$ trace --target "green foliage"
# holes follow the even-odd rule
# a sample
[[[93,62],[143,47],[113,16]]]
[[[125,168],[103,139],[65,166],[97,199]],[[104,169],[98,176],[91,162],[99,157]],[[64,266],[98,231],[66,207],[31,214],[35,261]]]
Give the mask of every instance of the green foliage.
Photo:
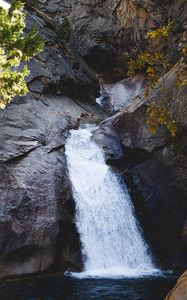
[[[13,1],[9,9],[7,10],[1,7],[0,8],[0,107],[1,109],[5,108],[8,103],[12,100],[14,96],[21,95],[25,95],[28,91],[25,79],[29,72],[27,66],[21,67],[20,64],[25,61],[29,60],[43,49],[44,43],[39,36],[36,28],[34,27],[26,34],[24,34],[25,24],[24,4],[20,1]]]
[[[63,20],[60,25],[56,34],[57,43],[58,42],[59,42],[63,44],[67,43],[69,41],[72,29],[71,30],[71,25],[66,15],[63,19]]]
[[[156,88],[161,83],[160,79],[166,72],[170,70],[173,66],[169,61],[167,56],[167,52],[163,51],[163,46],[169,47],[169,38],[172,32],[173,24],[172,22],[169,22],[167,26],[161,27],[154,31],[149,32],[147,35],[148,40],[156,42],[155,50],[146,51],[142,52],[138,55],[136,59],[130,59],[128,65],[128,76],[134,76],[138,71],[142,71],[145,73],[147,81],[147,85],[144,92],[144,96],[148,97],[155,87]],[[170,111],[165,107],[167,102],[165,98],[163,97],[158,101],[156,101],[149,105],[147,111],[147,123],[152,133],[156,133],[159,125],[163,125],[167,127],[173,137],[176,135],[177,129],[175,122]],[[176,84],[176,88],[180,89],[181,88],[187,85],[187,80],[186,76],[187,72],[187,44],[182,50],[180,56],[179,56],[185,66],[181,73],[181,70],[177,72]],[[164,82],[160,86],[160,91],[163,96],[167,92]]]

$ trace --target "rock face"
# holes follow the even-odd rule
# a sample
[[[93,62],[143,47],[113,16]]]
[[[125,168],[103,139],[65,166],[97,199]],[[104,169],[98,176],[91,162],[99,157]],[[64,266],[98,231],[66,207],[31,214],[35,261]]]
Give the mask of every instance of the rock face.
[[[172,291],[171,291],[165,299],[166,300],[186,300],[187,298],[187,270],[179,279],[176,284]]]
[[[46,44],[44,51],[28,63],[30,71],[27,81],[30,92],[27,96],[14,100],[4,111],[0,111],[0,208],[0,278],[23,274],[40,272],[52,267],[61,270],[80,270],[82,266],[79,237],[74,224],[74,202],[71,195],[71,185],[69,180],[64,151],[65,141],[69,129],[77,126],[81,118],[90,115],[96,120],[102,117],[95,105],[91,105],[99,89],[99,84],[94,74],[70,45],[63,46],[56,42],[56,25],[51,18],[35,7],[27,12],[27,28],[30,28],[33,24],[37,25]]]
[[[83,58],[85,62],[103,76],[107,81],[112,82],[122,79],[127,70],[127,61],[130,55],[132,58],[138,51],[147,48],[146,33],[150,30],[156,28],[161,24],[166,24],[169,19],[173,19],[176,27],[175,31],[179,33],[174,41],[170,41],[174,48],[180,39],[180,35],[186,22],[186,0],[163,1],[127,0],[109,0],[105,1],[95,0],[83,0],[85,1],[73,0],[58,1],[52,0],[39,0],[38,5],[45,13],[50,18],[60,24],[66,15],[70,21],[73,33],[72,35],[74,45]]]
[[[186,251],[186,244],[185,221],[187,217],[187,204],[185,199],[187,198],[187,156],[186,148],[187,126],[187,108],[186,89],[178,93],[174,87],[175,69],[177,66],[168,74],[166,81],[168,105],[171,109],[178,125],[178,132],[175,138],[169,137],[165,129],[161,128],[156,135],[152,135],[148,129],[145,122],[145,115],[144,111],[146,107],[142,105],[137,109],[132,109],[130,113],[124,111],[114,121],[121,134],[122,143],[124,148],[124,157],[129,174],[133,182],[142,196],[137,198],[137,208],[142,216],[144,214],[144,227],[147,228],[147,232],[156,255],[166,267],[180,267],[185,268],[187,262]],[[152,97],[154,100],[160,97],[159,91],[155,91]]]
[[[93,120],[104,117],[93,104],[101,89],[107,94],[106,101],[110,100],[109,113],[114,115],[103,122],[92,137],[104,148],[107,162],[118,168],[123,172],[133,198],[137,212],[160,265],[164,267],[184,268],[187,263],[186,257],[187,237],[187,203],[187,159],[186,155],[187,119],[186,92],[177,94],[173,83],[174,73],[170,73],[166,81],[168,90],[168,103],[176,117],[180,129],[175,139],[170,139],[166,131],[162,128],[156,136],[151,135],[145,124],[145,114],[146,104],[142,94],[143,77],[139,76],[132,81],[125,79],[127,68],[127,59],[134,56],[138,50],[147,48],[146,32],[166,23],[169,18],[173,19],[175,24],[175,39],[171,41],[171,52],[179,44],[185,41],[186,11],[186,0],[161,1],[141,0],[94,0],[43,0],[35,1],[27,0],[27,28],[36,23],[46,44],[43,52],[29,62],[30,74],[27,79],[30,92],[25,98],[17,99],[4,111],[0,113],[0,238],[0,278],[15,275],[40,272],[51,267],[57,267],[61,270],[80,270],[82,266],[79,237],[74,224],[74,203],[71,193],[71,187],[68,176],[64,151],[65,141],[69,128],[75,128],[82,117],[89,116]],[[64,16],[68,16],[72,30],[70,39],[66,44],[57,40]],[[160,95],[156,89],[154,94],[147,102]]]
[[[1,112],[0,119],[0,124],[1,128],[0,135],[1,144],[0,151],[0,173],[1,175],[0,186],[1,193],[0,200],[0,278],[15,275],[30,273],[34,273],[45,270],[51,266],[56,262],[61,269],[69,268],[78,270],[81,266],[81,259],[79,256],[79,238],[73,223],[74,207],[74,203],[71,197],[71,186],[69,181],[64,152],[64,143],[69,129],[77,126],[78,120],[82,115],[86,115],[94,113],[95,108],[88,105],[84,108],[84,106],[66,97],[44,96],[40,99],[35,99],[29,95],[24,99],[11,104],[5,111]]]
[[[30,73],[27,79],[28,86],[30,91],[36,94],[46,93],[49,91],[58,95],[65,94],[68,96],[94,103],[99,91],[99,83],[91,69],[88,67],[77,52],[74,43],[62,46],[62,44],[58,42],[57,38],[58,30],[58,22],[55,23],[52,18],[35,8],[28,10],[27,13],[27,26],[29,30],[35,24],[38,28],[41,36],[45,43],[44,51],[39,54],[28,63]]]
[[[106,159],[126,173],[125,179],[133,195],[135,206],[144,227],[146,235],[150,242],[160,265],[166,268],[185,268],[187,263],[186,250],[186,228],[185,221],[187,217],[187,158],[186,153],[187,121],[186,108],[187,108],[186,89],[178,93],[175,88],[174,82],[176,66],[167,76],[165,80],[168,93],[167,96],[168,105],[172,110],[179,128],[176,138],[170,138],[165,128],[160,128],[156,135],[151,134],[146,124],[145,118],[145,114],[147,102],[142,97],[133,100],[119,113],[101,123],[100,127],[94,134],[94,139],[102,146],[106,153]],[[150,102],[160,97],[159,91],[155,90],[148,100]],[[123,150],[123,155],[117,156],[115,150],[121,146]],[[108,136],[108,128],[113,128],[113,135]]]
[[[126,72],[128,56],[133,57],[140,50],[147,48],[146,33],[162,24],[166,24],[169,19],[173,19],[176,27],[176,32],[182,32],[186,24],[186,13],[187,5],[185,0],[175,1],[158,1],[120,0],[116,1],[112,0],[103,1],[97,0],[98,1],[87,0],[81,1],[75,0],[70,2],[72,6],[69,16],[76,40],[77,47],[88,65],[92,66],[98,73],[100,73],[110,81],[115,81],[124,76]],[[180,34],[176,34],[176,39],[170,42],[174,48],[181,38]]]
[[[100,79],[101,93],[102,101],[101,99],[101,104],[104,110],[110,115],[112,115],[119,111],[125,107],[130,103],[131,103],[131,100],[136,98],[136,96],[140,96],[141,92],[141,90],[143,94],[143,90],[144,76],[143,76],[139,74],[132,78],[126,78],[115,83],[102,83],[102,78]]]
[[[117,1],[111,0],[104,1],[76,0],[57,1],[51,0],[40,0],[40,6],[47,17],[60,24],[66,14],[69,18],[72,29],[71,39],[69,45],[74,56],[70,55],[68,62],[68,77],[73,85],[73,93],[81,94],[79,98],[84,99],[79,78],[83,77],[83,87],[87,87],[87,95],[96,95],[98,89],[97,82],[87,65],[96,71],[101,86],[108,95],[112,106],[110,113],[120,112],[101,123],[99,130],[95,132],[93,138],[105,149],[107,162],[116,166],[127,173],[126,180],[134,197],[135,206],[159,263],[165,267],[184,268],[187,262],[186,253],[186,226],[187,206],[185,200],[187,196],[187,164],[186,149],[187,115],[186,90],[178,95],[174,88],[175,69],[166,76],[166,80],[168,105],[175,116],[180,129],[176,138],[172,140],[162,127],[156,136],[152,135],[145,124],[145,113],[146,107],[145,100],[141,94],[141,86],[144,80],[138,80],[134,85],[126,79],[126,63],[130,56],[133,57],[140,50],[147,49],[146,32],[167,23],[168,19],[173,19],[175,26],[175,36],[170,42],[170,52],[175,51],[176,47],[186,41],[186,18],[187,4],[185,0],[161,1],[141,0],[121,0]],[[63,74],[59,76],[56,93],[69,92],[69,82]],[[160,93],[156,90],[147,102],[160,97]],[[78,83],[75,75],[78,67]],[[126,90],[129,98],[123,95]],[[74,60],[78,59],[78,66]]]

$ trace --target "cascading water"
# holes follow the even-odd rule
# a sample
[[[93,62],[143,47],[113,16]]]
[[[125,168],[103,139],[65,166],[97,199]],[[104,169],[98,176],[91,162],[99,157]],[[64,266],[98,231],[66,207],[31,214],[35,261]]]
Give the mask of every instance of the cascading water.
[[[91,138],[91,132],[94,128],[90,125],[78,130],[71,130],[71,134],[66,143],[66,153],[70,177],[72,184],[74,200],[76,204],[76,224],[79,232],[82,245],[82,254],[84,258],[84,271],[81,276],[113,276],[117,275],[132,276],[138,276],[146,274],[153,274],[156,270],[153,264],[151,257],[148,253],[148,248],[140,233],[139,226],[136,221],[130,197],[126,188],[119,175],[117,175],[106,165],[103,152],[100,148]]]

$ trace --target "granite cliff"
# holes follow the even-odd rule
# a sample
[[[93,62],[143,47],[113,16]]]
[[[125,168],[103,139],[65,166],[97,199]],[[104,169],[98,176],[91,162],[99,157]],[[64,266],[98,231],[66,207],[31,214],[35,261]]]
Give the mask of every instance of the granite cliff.
[[[45,50],[29,62],[30,74],[27,80],[30,92],[27,96],[13,101],[6,110],[0,112],[0,137],[1,143],[0,150],[1,188],[0,201],[1,208],[0,223],[0,277],[40,272],[52,268],[63,270],[81,270],[82,266],[79,237],[74,224],[74,206],[64,152],[64,144],[70,128],[76,128],[81,120],[86,118],[90,122],[102,122],[93,137],[105,150],[106,160],[122,173],[132,195],[136,210],[147,237],[151,244],[159,266],[185,270],[187,262],[186,252],[187,242],[187,231],[186,227],[187,207],[186,203],[187,193],[186,121],[187,107],[185,88],[179,95],[174,89],[173,80],[178,64],[167,75],[168,101],[179,127],[178,135],[172,140],[165,129],[160,129],[156,136],[151,134],[145,124],[145,106],[156,97],[160,97],[157,90],[146,100],[142,95],[144,80],[142,74],[132,79],[127,78],[127,59],[147,47],[146,32],[166,23],[169,18],[176,24],[175,35],[171,41],[171,54],[181,43],[185,43],[187,23],[186,17],[187,5],[185,0],[152,1],[148,0],[109,0],[105,1],[77,0],[41,0],[39,1],[26,1],[27,20],[28,29],[36,23],[46,43]],[[71,25],[71,33],[69,41],[65,44],[57,39],[63,19],[67,15]],[[106,112],[102,111],[94,102],[99,93],[100,88],[105,93]]]

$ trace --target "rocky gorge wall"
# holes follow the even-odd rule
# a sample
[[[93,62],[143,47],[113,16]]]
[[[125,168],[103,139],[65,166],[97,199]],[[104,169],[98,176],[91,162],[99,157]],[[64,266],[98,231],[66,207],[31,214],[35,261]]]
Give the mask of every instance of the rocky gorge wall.
[[[68,135],[69,129],[77,127],[81,119],[86,117],[96,121],[101,120],[104,116],[93,103],[98,92],[99,85],[93,73],[86,65],[81,58],[74,53],[74,49],[69,46],[63,48],[56,40],[55,25],[48,16],[43,15],[42,11],[35,11],[31,8],[27,13],[27,27],[30,28],[33,24],[37,24],[41,34],[46,43],[44,51],[29,62],[30,75],[26,78],[30,93],[25,97],[15,99],[5,110],[0,112],[0,138],[1,142],[0,149],[0,272],[0,278],[24,274],[41,272],[50,268],[63,271],[68,269],[75,270],[80,270],[82,265],[79,238],[74,222],[74,203],[71,193],[71,189],[64,152],[65,140]]]
[[[173,86],[173,70],[168,77],[168,98],[180,127],[180,131],[175,140],[170,139],[166,131],[161,128],[156,136],[151,135],[145,124],[144,112],[148,101],[153,100],[142,97],[142,88],[144,80],[141,76],[131,82],[126,77],[128,57],[147,47],[146,32],[166,23],[169,17],[177,23],[175,38],[171,42],[171,50],[185,40],[186,18],[186,0],[174,1],[121,0],[117,1],[65,0],[41,0],[36,2],[27,0],[27,28],[36,23],[46,43],[45,50],[29,63],[30,74],[27,80],[30,92],[27,96],[13,101],[6,110],[0,113],[0,138],[1,142],[0,151],[0,191],[1,208],[0,223],[0,277],[40,272],[56,266],[61,270],[80,270],[82,266],[80,251],[79,237],[76,231],[73,218],[75,209],[68,176],[64,151],[64,144],[70,128],[75,128],[81,119],[87,117],[90,122],[98,122],[104,119],[93,138],[105,149],[107,161],[123,173],[133,198],[137,213],[160,266],[169,268],[186,269],[186,249],[187,245],[186,224],[187,209],[186,204],[187,193],[186,124],[186,91],[177,94]],[[110,93],[113,94],[113,105],[110,118],[95,105],[95,98],[103,86],[107,92],[110,100]],[[65,45],[56,40],[64,16],[68,16],[72,30],[70,40]],[[120,104],[115,92],[119,79],[125,90],[130,89],[131,93],[127,103],[121,94]],[[155,90],[155,94],[159,97],[159,93]]]
[[[1,127],[0,168],[1,179],[0,184],[1,196],[0,209],[1,213],[0,218],[0,277],[5,277],[13,275],[41,272],[56,264],[62,270],[67,269],[69,267],[80,269],[81,260],[78,235],[73,221],[74,209],[74,204],[71,194],[71,186],[69,181],[64,151],[65,139],[68,134],[68,130],[77,126],[82,115],[94,114],[94,108],[88,106],[84,108],[69,98],[65,97],[58,97],[52,96],[43,96],[42,101],[33,97],[27,97],[23,100],[18,100],[18,103],[12,103],[1,115],[0,121]]]
[[[186,93],[186,89],[178,93],[175,88],[174,81],[175,67],[167,77],[166,83],[168,91],[167,100],[173,108],[173,114],[179,127],[178,132],[175,138],[171,138],[166,129],[161,127],[155,135],[150,132],[146,124],[146,116],[145,112],[147,103],[144,99],[138,98],[126,103],[126,107],[118,113],[102,122],[99,128],[94,134],[94,138],[104,149],[108,163],[111,164],[123,174],[134,200],[136,211],[144,228],[145,233],[151,245],[157,259],[157,263],[164,268],[185,269],[187,261],[186,252],[186,228],[187,206],[186,200],[187,194],[187,179],[186,132],[186,110],[187,104]],[[159,90],[154,92],[154,98],[150,97],[149,102],[159,96]]]

